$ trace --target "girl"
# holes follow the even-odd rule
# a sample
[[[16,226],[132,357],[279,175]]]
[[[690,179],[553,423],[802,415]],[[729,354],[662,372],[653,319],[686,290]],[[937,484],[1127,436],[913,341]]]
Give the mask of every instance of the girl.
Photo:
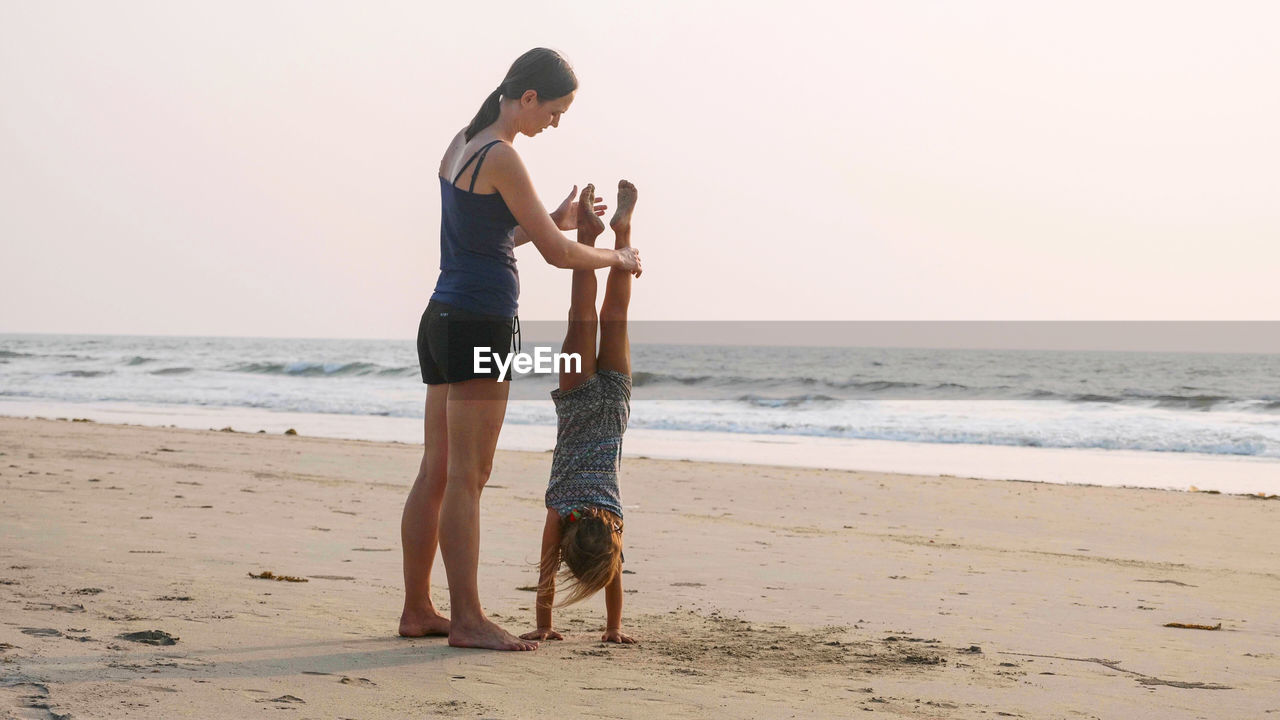
[[[552,392],[558,419],[557,441],[546,498],[547,513],[543,537],[536,614],[537,630],[520,636],[527,640],[563,639],[551,624],[556,575],[562,563],[567,568],[563,576],[569,583],[568,595],[561,604],[571,604],[605,588],[607,620],[604,642],[631,643],[636,640],[621,630],[623,524],[617,473],[620,461],[622,437],[628,421],[631,384],[627,315],[631,291],[631,273],[619,270],[610,271],[598,319],[595,308],[596,280],[594,270],[573,272],[568,328],[561,352],[578,354],[582,359],[579,373],[561,367],[558,389]],[[638,195],[635,186],[624,180],[619,182],[618,207],[609,224],[615,233],[615,250],[630,248],[630,218]],[[578,242],[591,247],[604,228],[600,220],[588,210],[595,189],[588,184],[578,204]],[[600,349],[596,354],[597,323],[600,331]]]
[[[609,267],[623,274],[641,272],[639,256],[633,249],[605,250],[570,241],[559,230],[575,228],[580,213],[570,197],[551,215],[539,201],[528,174],[512,144],[518,135],[533,136],[558,123],[573,101],[578,82],[569,64],[554,51],[537,47],[518,58],[468,126],[453,138],[438,167],[441,192],[441,268],[436,288],[419,326],[418,350],[423,381],[428,384],[424,425],[425,452],[401,520],[406,595],[398,634],[411,637],[446,634],[452,646],[531,651],[537,644],[514,637],[484,616],[477,590],[480,494],[489,476],[507,403],[509,385],[499,381],[494,361],[482,372],[474,359],[474,348],[487,347],[498,353],[507,353],[516,321],[518,281],[513,247],[531,241],[546,261],[557,267],[584,270]],[[430,598],[430,574],[438,542],[449,583],[451,618],[443,617]],[[583,194],[585,214],[598,222],[593,195]]]

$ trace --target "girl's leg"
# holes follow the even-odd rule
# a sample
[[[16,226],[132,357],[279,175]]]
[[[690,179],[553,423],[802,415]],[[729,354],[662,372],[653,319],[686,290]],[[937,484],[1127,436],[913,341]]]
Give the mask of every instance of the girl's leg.
[[[568,328],[561,349],[562,354],[577,353],[581,358],[580,373],[562,368],[559,377],[559,388],[562,393],[577,387],[596,372],[596,350],[597,316],[595,305],[597,290],[595,272],[591,270],[576,270],[572,272],[571,301],[568,317]],[[594,195],[594,185],[587,184],[579,198],[577,241],[593,247],[595,240],[603,231],[604,225],[593,212]]]
[[[631,372],[630,353],[627,320],[631,291],[632,274],[613,268],[609,273],[600,312],[600,349],[597,367],[602,370],[612,370],[627,375]],[[615,249],[630,248],[631,217],[637,198],[636,186],[623,179],[619,182],[617,210],[609,223],[615,234]]]
[[[439,543],[447,574],[450,596],[450,645],[505,650],[532,650],[538,643],[521,640],[503,630],[484,615],[478,595],[477,578],[479,551],[479,503],[482,490],[488,480],[507,404],[509,385],[492,378],[478,378],[449,385],[446,407],[448,438],[446,481],[439,521]]]
[[[424,416],[424,455],[416,478],[405,505],[401,527],[405,599],[399,626],[399,634],[408,637],[449,634],[449,620],[437,611],[430,596],[430,578],[438,543],[438,529],[440,510],[446,484],[448,434],[447,429],[446,404],[448,385],[429,385]]]

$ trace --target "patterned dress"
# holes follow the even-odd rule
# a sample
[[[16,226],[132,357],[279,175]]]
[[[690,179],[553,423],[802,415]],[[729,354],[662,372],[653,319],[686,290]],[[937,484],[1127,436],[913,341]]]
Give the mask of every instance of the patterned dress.
[[[586,506],[602,508],[622,517],[618,478],[621,456],[622,438],[627,426],[632,385],[631,377],[615,371],[601,370],[568,392],[553,390],[551,395],[556,407],[558,421],[557,444],[553,455],[551,475],[545,498],[546,507],[556,510],[562,518],[573,509]]]

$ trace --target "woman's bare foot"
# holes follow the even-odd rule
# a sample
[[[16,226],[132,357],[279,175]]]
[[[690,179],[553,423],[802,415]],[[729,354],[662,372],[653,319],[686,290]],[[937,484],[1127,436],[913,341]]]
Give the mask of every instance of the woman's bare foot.
[[[624,633],[619,629],[607,629],[602,638],[602,642],[608,642],[624,644],[632,644],[638,642],[635,638]]]
[[[450,619],[441,615],[433,609],[426,611],[411,612],[407,610],[403,611],[400,620],[398,633],[401,637],[447,636],[450,631]]]
[[[604,225],[601,219],[594,212],[595,189],[593,184],[589,184],[583,189],[579,199],[577,221],[578,241],[587,244],[593,244],[596,237],[604,231]]]
[[[638,192],[635,186],[627,180],[620,180],[618,186],[618,197],[616,210],[608,225],[616,232],[620,230],[629,230],[632,213],[638,197]]]
[[[518,651],[533,650],[537,649],[538,643],[517,638],[486,618],[483,618],[479,624],[470,625],[454,624],[449,634],[449,645],[455,647]]]

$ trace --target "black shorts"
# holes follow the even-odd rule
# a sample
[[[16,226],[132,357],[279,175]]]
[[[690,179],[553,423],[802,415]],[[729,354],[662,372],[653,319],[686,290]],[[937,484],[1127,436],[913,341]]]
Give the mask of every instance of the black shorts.
[[[516,318],[481,314],[431,300],[421,318],[417,339],[417,348],[423,382],[429,385],[451,383],[486,377],[498,378],[500,374],[498,359],[505,363],[509,363],[514,334],[519,324]],[[482,351],[482,369],[477,370],[476,348],[488,349]],[[509,366],[504,380],[510,380],[514,370]]]

